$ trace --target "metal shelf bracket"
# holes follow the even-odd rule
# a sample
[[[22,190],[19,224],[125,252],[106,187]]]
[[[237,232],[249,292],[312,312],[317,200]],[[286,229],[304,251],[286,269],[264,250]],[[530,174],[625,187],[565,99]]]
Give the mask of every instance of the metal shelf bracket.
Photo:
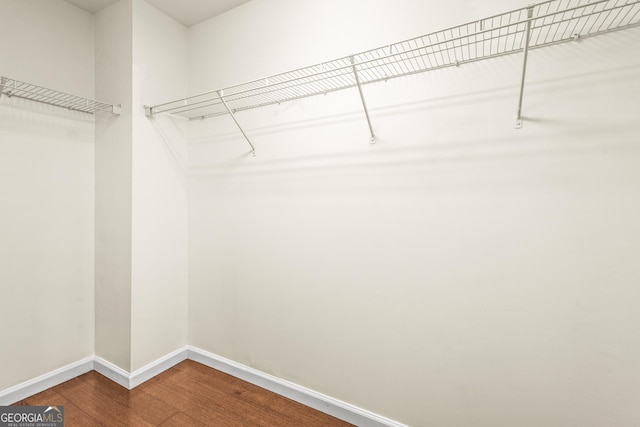
[[[523,125],[522,109],[526,72],[528,56],[529,46],[531,35],[531,30],[534,6],[529,6],[527,9],[527,18],[526,29],[524,35],[523,65],[521,78],[519,98],[518,107],[515,126],[516,129],[520,129]]]
[[[218,90],[217,93],[220,100],[231,117],[242,134],[251,148],[252,152],[252,156],[255,157],[256,155],[255,149],[252,143],[240,124],[237,119],[233,111],[229,107],[224,98],[224,90]]]
[[[372,125],[368,110],[364,96],[354,57],[350,55],[349,60],[350,60],[356,84],[358,89],[362,104],[365,114],[369,129],[370,133],[370,141],[373,145],[375,142],[375,136]]]

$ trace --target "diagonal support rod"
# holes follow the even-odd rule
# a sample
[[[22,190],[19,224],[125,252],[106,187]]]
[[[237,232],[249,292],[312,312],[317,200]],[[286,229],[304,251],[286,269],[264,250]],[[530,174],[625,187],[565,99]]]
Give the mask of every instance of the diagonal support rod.
[[[364,96],[360,80],[353,55],[349,58],[352,65],[353,72],[360,96],[366,117],[371,136],[370,141],[375,144],[375,136],[369,114],[368,110]]]
[[[0,97],[1,99],[4,92],[5,88],[5,87],[7,80],[7,78],[3,77],[1,77],[0,80]]]
[[[252,156],[256,156],[255,148],[239,123],[235,116],[234,112],[230,109],[223,96],[224,96],[223,90],[218,90],[217,93],[222,103],[233,120],[252,149]]]
[[[534,7],[530,6],[527,10],[527,20],[525,33],[525,37],[523,65],[520,87],[520,91],[519,98],[517,114],[515,127],[518,129],[522,128],[523,124],[522,109],[525,81],[527,65],[529,45],[531,36],[531,30],[533,13]]]

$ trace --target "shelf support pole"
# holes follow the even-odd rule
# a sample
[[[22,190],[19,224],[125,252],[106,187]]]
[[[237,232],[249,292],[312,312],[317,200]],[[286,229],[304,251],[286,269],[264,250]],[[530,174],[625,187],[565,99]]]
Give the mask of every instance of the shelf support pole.
[[[525,81],[527,65],[529,45],[530,41],[531,33],[532,20],[534,7],[530,5],[527,9],[527,20],[525,34],[525,38],[523,64],[520,88],[518,107],[515,127],[518,129],[522,128],[523,124],[522,109]]]
[[[354,57],[352,56],[349,58],[351,63],[356,83],[362,103],[367,121],[371,136],[370,141],[372,144],[375,143],[375,136],[369,114],[368,110],[364,96],[360,80],[357,70]]]
[[[252,156],[256,156],[255,148],[248,137],[236,118],[234,113],[229,107],[224,98],[224,94],[223,90],[219,90],[217,93],[222,103],[240,131],[248,143],[252,150]]]

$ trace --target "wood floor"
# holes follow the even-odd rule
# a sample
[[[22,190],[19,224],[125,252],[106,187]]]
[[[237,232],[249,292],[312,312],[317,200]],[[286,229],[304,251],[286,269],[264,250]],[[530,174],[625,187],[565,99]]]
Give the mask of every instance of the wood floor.
[[[83,426],[287,426],[352,426],[347,423],[256,386],[188,359],[130,391],[93,371],[16,403],[16,405],[64,405],[65,427]]]

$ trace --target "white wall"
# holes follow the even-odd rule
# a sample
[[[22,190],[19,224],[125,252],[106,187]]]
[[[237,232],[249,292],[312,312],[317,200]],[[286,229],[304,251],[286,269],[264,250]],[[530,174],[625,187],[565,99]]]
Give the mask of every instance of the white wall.
[[[6,52],[0,59],[0,75],[89,98],[94,98],[94,19],[91,15],[72,5],[61,0],[1,0],[3,21],[1,30],[6,44]]]
[[[408,0],[393,2],[378,0],[328,0],[322,3],[312,0],[280,0],[273,2],[262,0],[254,0],[219,16],[190,28],[190,39],[189,94],[196,94],[322,62],[430,32],[447,28],[475,19],[482,18],[526,5],[526,2],[511,2],[505,5],[505,0],[488,0],[481,3],[466,1],[462,7],[455,9],[447,6],[447,2],[443,0],[432,1]]]
[[[95,234],[96,238],[95,311],[95,354],[128,371],[131,365],[131,340],[132,210],[132,93],[132,0],[122,0],[95,15],[96,23],[96,96],[100,99],[122,104],[122,115],[116,116],[105,114],[96,114],[95,150],[96,180],[96,219]]]
[[[132,372],[187,344],[187,173],[186,126],[166,118],[147,119],[143,106],[187,95],[187,29],[141,0],[123,0],[97,14],[96,48],[97,56],[97,93],[122,99],[123,111],[121,117],[100,117],[96,127],[97,202],[96,247],[96,354],[125,370]]]
[[[190,123],[189,315],[191,344],[411,425],[631,426],[639,419],[640,354],[638,297],[640,238],[640,168],[640,126],[635,105],[640,92],[640,31],[635,29],[532,52],[523,113],[529,118],[522,130],[513,129],[522,58],[513,56],[407,78],[364,88],[379,141],[371,147],[357,92],[343,92],[237,114],[257,148],[258,157],[249,157],[247,145],[228,117]],[[472,6],[470,2],[377,2],[349,1],[333,2],[256,0],[191,29],[191,93],[199,92],[324,60],[523,5],[501,0]]]
[[[0,291],[3,303],[0,312],[0,391],[93,354],[94,194],[94,175],[93,118],[85,114],[4,96],[0,100]],[[86,96],[93,97],[94,53],[93,35],[95,22],[91,16],[64,2],[47,0],[21,1],[0,0],[0,9],[4,18],[0,30],[5,49],[0,58],[0,75]]]
[[[131,371],[137,369],[187,345],[187,279],[188,274],[187,251],[188,247],[187,182],[187,154],[186,123],[174,121],[166,117],[147,118],[143,107],[187,96],[188,41],[186,28],[142,0],[133,2],[133,130],[132,279]]]

